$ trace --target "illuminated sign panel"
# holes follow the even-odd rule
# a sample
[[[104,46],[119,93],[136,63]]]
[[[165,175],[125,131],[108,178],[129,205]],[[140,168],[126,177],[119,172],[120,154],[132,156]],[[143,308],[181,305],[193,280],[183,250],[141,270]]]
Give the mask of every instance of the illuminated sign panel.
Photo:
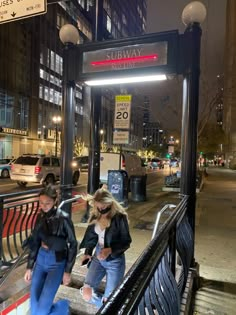
[[[89,73],[104,72],[124,70],[143,68],[159,66],[163,66],[167,65],[167,59],[168,41],[163,41],[161,42],[149,43],[133,45],[122,46],[118,48],[112,48],[90,51],[83,52],[83,58],[82,73],[84,74]]]

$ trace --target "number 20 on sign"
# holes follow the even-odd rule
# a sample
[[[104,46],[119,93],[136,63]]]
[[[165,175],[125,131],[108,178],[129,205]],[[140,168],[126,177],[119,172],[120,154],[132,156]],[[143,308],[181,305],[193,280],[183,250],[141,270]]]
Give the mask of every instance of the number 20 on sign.
[[[130,127],[130,122],[131,102],[131,95],[117,95],[116,98],[115,111],[114,124],[114,128],[117,129],[129,129]]]

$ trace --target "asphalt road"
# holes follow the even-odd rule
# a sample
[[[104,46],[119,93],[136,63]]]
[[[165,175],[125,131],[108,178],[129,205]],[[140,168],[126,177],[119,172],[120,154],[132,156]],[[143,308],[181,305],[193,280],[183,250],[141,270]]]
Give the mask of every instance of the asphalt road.
[[[11,180],[10,178],[4,179],[5,178],[0,178],[0,194],[5,194],[22,191],[26,191],[34,189],[40,188],[43,186],[39,184],[28,183],[26,187],[19,187],[16,182]],[[147,185],[156,182],[160,183],[160,185],[163,185],[164,179],[165,176],[169,175],[169,168],[165,168],[164,170],[149,170],[147,174]],[[79,192],[86,191],[87,189],[87,183],[88,173],[86,172],[81,172],[80,180],[78,185],[74,187],[74,191]]]

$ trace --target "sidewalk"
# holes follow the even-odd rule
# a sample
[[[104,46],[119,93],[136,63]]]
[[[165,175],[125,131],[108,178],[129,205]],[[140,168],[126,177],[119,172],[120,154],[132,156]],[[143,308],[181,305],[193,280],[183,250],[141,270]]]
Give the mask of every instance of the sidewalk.
[[[196,223],[195,250],[195,259],[200,265],[200,276],[209,279],[236,284],[236,171],[218,167],[212,167],[207,170],[209,175],[206,178],[202,191],[197,196]]]

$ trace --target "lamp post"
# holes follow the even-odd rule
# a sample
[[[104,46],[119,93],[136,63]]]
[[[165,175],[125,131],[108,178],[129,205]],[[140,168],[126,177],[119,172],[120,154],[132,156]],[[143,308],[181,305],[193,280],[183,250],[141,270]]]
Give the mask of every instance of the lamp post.
[[[205,20],[206,14],[206,8],[200,1],[193,1],[184,8],[182,15],[182,21],[187,27],[184,34],[183,39],[184,70],[183,93],[182,127],[181,150],[181,156],[182,160],[181,169],[180,193],[189,196],[187,208],[188,219],[192,228],[194,236],[195,228],[195,212],[196,190],[196,181],[197,133],[198,113],[199,91],[200,63],[200,55],[201,29],[200,24]],[[192,265],[194,262],[194,257],[192,257]]]
[[[64,200],[71,198],[72,192],[72,169],[71,164],[73,156],[74,127],[74,115],[75,102],[74,104],[75,97],[74,93],[75,87],[75,66],[73,63],[73,53],[75,46],[78,42],[79,38],[79,33],[76,27],[70,24],[66,24],[60,29],[59,36],[61,41],[64,45],[63,68],[63,91],[62,114],[62,141],[61,150],[62,154],[61,165],[61,199]],[[70,215],[71,213],[71,204],[67,204],[64,208]]]
[[[53,116],[53,118],[52,119],[55,125],[55,156],[57,157],[58,148],[57,143],[58,145],[58,125],[61,121],[61,116]]]

